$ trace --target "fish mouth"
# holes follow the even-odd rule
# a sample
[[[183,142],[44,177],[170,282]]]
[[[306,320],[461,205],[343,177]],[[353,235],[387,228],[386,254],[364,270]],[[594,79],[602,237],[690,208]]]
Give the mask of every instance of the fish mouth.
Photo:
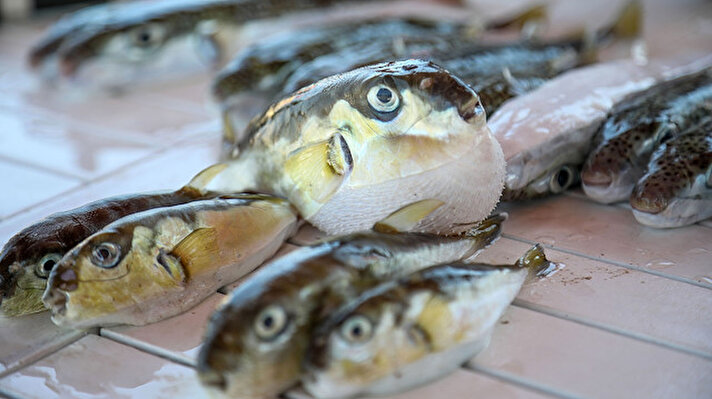
[[[461,118],[468,123],[475,123],[484,112],[484,110],[478,97],[475,96],[462,103],[458,104],[458,112]]]
[[[712,199],[708,198],[699,199],[683,198],[676,198],[668,202],[664,209],[654,213],[633,207],[633,214],[637,221],[644,225],[657,228],[674,228],[689,225],[706,219],[712,217]]]
[[[637,181],[635,172],[631,169],[624,173],[614,173],[607,171],[592,171],[585,168],[581,174],[582,187],[586,195],[590,198],[601,203],[608,204],[627,200],[630,196],[634,188]]]
[[[67,307],[66,306],[69,299],[68,294],[65,292],[55,288],[48,288],[42,297],[42,301],[45,305],[50,311],[53,317],[58,316],[65,316]]]

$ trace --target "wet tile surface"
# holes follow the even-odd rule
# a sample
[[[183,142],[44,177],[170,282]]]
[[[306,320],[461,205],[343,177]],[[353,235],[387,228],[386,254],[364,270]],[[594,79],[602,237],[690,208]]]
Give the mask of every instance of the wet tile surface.
[[[647,397],[712,397],[712,323],[708,317],[712,304],[712,220],[681,229],[660,231],[638,225],[626,207],[597,205],[576,193],[540,201],[502,207],[511,213],[504,229],[507,236],[479,256],[479,262],[508,263],[517,259],[534,241],[544,243],[550,258],[566,266],[551,277],[526,285],[495,329],[491,345],[466,368],[432,384],[392,397],[397,399],[494,397],[498,398]],[[27,48],[37,39],[49,18],[27,24],[3,24],[0,29],[0,172],[5,179],[0,194],[0,242],[45,216],[113,195],[178,188],[219,157],[220,127],[216,106],[210,102],[208,75],[175,83],[141,87],[117,95],[46,90],[25,68]],[[91,334],[54,327],[45,313],[11,320],[0,318],[0,397],[4,392],[20,398],[204,398],[192,368],[209,313],[239,282],[229,285],[189,312],[148,326],[107,328]],[[705,2],[645,0],[647,49],[651,55],[673,54],[690,49],[712,51],[712,7]],[[564,4],[553,11],[554,18],[580,17],[551,27],[551,32],[571,32],[583,25],[580,15],[584,9],[589,20],[610,18],[625,0],[608,0],[603,4]],[[322,233],[306,225],[277,256],[324,237]],[[602,58],[629,53],[626,45],[602,51]],[[489,10],[500,2],[489,0],[470,0]]]
[[[192,398],[201,397],[204,393],[199,385],[194,370],[142,352],[130,347],[116,343],[104,338],[91,335],[83,338],[77,342],[24,369],[0,379],[0,385],[27,397],[36,398],[65,398],[69,399],[150,397],[151,398]],[[131,373],[116,372],[130,366]]]

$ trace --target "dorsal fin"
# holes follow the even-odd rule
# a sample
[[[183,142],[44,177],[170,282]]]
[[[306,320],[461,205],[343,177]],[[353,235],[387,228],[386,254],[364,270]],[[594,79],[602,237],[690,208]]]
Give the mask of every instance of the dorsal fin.
[[[188,187],[202,191],[215,177],[228,167],[228,163],[219,163],[210,166],[204,169],[191,179],[191,181],[183,188]]]

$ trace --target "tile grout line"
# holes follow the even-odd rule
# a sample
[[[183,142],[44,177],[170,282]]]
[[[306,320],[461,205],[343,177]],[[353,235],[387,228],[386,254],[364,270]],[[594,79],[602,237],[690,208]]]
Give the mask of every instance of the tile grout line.
[[[59,345],[48,350],[44,351],[40,351],[24,359],[23,361],[9,367],[1,372],[0,373],[0,379],[25,368],[71,345],[86,336],[93,333],[90,331],[84,331],[74,330],[74,333],[62,338],[52,341],[54,343],[59,343]]]
[[[32,169],[46,173],[48,173],[52,175],[70,179],[77,180],[82,183],[87,182],[87,179],[78,175],[67,172],[56,170],[42,165],[36,164],[23,160],[10,157],[0,154],[0,160],[9,163]]]
[[[511,304],[514,306],[579,324],[585,326],[593,328],[658,346],[704,359],[712,362],[712,353],[708,353],[692,348],[647,335],[627,330],[602,323],[597,322],[580,317],[545,306],[519,299],[515,299]]]
[[[110,330],[101,327],[99,334],[100,336],[149,354],[154,355],[169,361],[194,369],[196,368],[196,363],[187,357],[179,355],[175,352],[162,348],[153,344],[130,338]]]
[[[687,284],[710,290],[712,290],[712,286],[708,284],[702,283],[691,279],[644,268],[614,260],[601,258],[576,251],[547,244],[540,243],[543,247],[561,252],[612,265],[625,268],[631,270],[645,273]],[[536,241],[504,233],[502,237],[512,240],[533,245],[539,242]]]
[[[84,188],[92,184],[109,178],[117,174],[126,169],[124,165],[111,170],[87,180],[84,180],[77,186],[61,192],[54,196],[33,204],[2,217],[1,222],[16,217],[21,214],[28,212],[49,202],[60,196],[70,193],[74,190]],[[154,151],[149,153],[142,157],[135,160],[129,168],[136,167],[152,158],[167,152],[174,147],[175,144],[179,144],[185,141],[189,141],[193,139],[192,137],[187,137],[184,139],[178,140],[171,145],[167,145],[163,147],[159,147]]]
[[[537,382],[502,371],[489,368],[468,362],[462,367],[465,369],[477,373],[479,373],[492,378],[533,391],[547,395],[564,399],[580,399],[584,397],[560,390],[559,390]]]

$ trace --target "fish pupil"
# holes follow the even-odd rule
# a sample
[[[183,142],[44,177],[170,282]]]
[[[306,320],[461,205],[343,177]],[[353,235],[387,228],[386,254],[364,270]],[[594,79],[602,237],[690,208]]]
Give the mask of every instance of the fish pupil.
[[[111,256],[109,255],[111,255],[109,250],[105,248],[102,248],[98,250],[98,254],[102,260],[105,260]]]
[[[568,182],[569,180],[569,173],[565,169],[560,171],[557,177],[557,183],[558,183],[560,187],[564,188]]]
[[[267,316],[263,321],[264,328],[265,327],[269,329],[274,325],[274,320],[272,316]]]
[[[352,335],[357,338],[361,337],[362,333],[362,330],[360,326],[354,326],[352,329]]]
[[[142,31],[139,35],[139,41],[143,43],[147,43],[150,41],[151,37],[150,33],[146,31]]]
[[[54,260],[47,260],[42,266],[44,271],[49,272],[50,272],[56,263]]]
[[[392,98],[393,95],[390,90],[389,90],[385,88],[380,88],[377,93],[376,96],[378,100],[384,104],[386,104],[390,102]]]

